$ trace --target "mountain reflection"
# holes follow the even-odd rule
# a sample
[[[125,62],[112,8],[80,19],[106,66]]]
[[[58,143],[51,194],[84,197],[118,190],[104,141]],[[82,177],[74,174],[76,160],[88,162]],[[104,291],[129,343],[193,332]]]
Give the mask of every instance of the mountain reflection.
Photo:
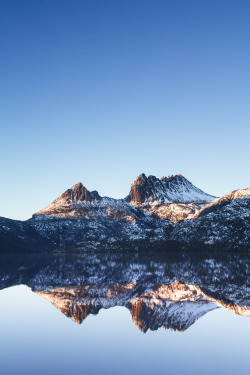
[[[34,256],[16,257],[1,256],[0,277],[0,289],[15,285],[24,284],[28,286],[37,294],[50,302],[67,317],[80,324],[91,314],[96,315],[102,309],[107,309],[117,306],[122,306],[130,310],[133,321],[142,332],[153,331],[161,328],[185,331],[200,318],[205,314],[217,308],[225,308],[236,314],[250,316],[250,303],[249,256],[245,254],[220,254],[216,256],[191,254],[92,254],[69,256]]]

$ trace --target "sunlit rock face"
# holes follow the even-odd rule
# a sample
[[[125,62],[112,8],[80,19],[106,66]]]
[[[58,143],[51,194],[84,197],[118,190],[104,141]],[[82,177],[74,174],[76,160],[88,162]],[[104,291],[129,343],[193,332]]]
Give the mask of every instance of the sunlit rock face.
[[[129,220],[135,222],[145,220],[145,212],[152,214],[154,218],[168,219],[174,222],[189,218],[210,202],[216,198],[205,193],[196,187],[184,177],[180,175],[166,177],[159,179],[154,176],[147,177],[142,173],[133,183],[129,195],[125,200],[121,199],[114,199],[100,196],[97,191],[88,191],[81,182],[67,190],[49,206],[37,212],[34,217],[41,215],[46,215],[63,218],[78,219],[89,219],[93,220],[107,218],[114,220]]]
[[[178,175],[166,177],[162,177],[161,180],[154,176],[147,177],[145,174],[141,174],[134,182],[131,187],[130,193],[126,199],[128,202],[141,204],[148,203],[158,202],[159,203],[168,203],[173,202],[177,203],[208,202],[212,201],[216,198],[204,192],[196,187],[182,175]]]
[[[87,247],[93,248],[97,248],[100,244],[107,248],[117,242],[123,241],[127,242],[146,239],[150,234],[154,241],[163,237],[163,229],[172,224],[169,220],[157,219],[151,213],[129,204],[123,199],[114,199],[107,197],[102,197],[95,191],[89,192],[80,182],[71,188],[67,190],[51,204],[47,207],[34,214],[32,219],[27,222],[27,225],[37,232],[38,236],[45,238],[48,242],[48,247],[56,248],[57,247],[61,248],[82,243]]]
[[[97,191],[88,191],[80,182],[67,190],[51,204],[33,215],[35,217],[42,215],[46,215],[54,217],[72,219],[76,219],[101,220],[107,218],[118,221],[121,220],[126,220],[134,222],[140,220],[147,219],[147,216],[139,210],[131,206],[121,199],[114,199],[107,197],[101,197]]]
[[[203,208],[207,206],[207,204],[216,198],[204,192],[196,187],[182,175],[163,177],[159,179],[154,176],[147,177],[145,174],[141,174],[134,182],[131,187],[130,193],[126,199],[129,203],[146,211],[151,213],[156,217],[170,220],[175,223],[181,220],[189,219],[190,218]]]

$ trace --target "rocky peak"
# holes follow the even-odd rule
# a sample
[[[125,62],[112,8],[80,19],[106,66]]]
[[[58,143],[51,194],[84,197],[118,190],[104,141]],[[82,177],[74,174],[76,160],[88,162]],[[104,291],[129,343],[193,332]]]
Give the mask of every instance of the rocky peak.
[[[144,183],[142,182],[147,180],[147,179],[146,175],[143,173],[141,174],[140,174],[134,182],[135,183]]]
[[[160,204],[164,203],[175,202],[189,203],[194,202],[209,202],[216,198],[204,192],[196,187],[181,174],[173,175],[159,179],[156,177],[151,175],[148,177],[143,173],[138,176],[136,180],[133,183],[129,195],[125,198],[127,202],[134,204],[141,204],[157,202]]]
[[[88,203],[91,199],[90,197],[90,193],[81,182],[77,182],[79,183],[75,185],[70,189],[68,189],[60,196],[63,198],[67,200],[68,201],[88,201]]]
[[[33,216],[46,215],[51,215],[61,217],[65,217],[69,216],[74,218],[84,218],[87,214],[86,210],[86,206],[93,204],[97,204],[103,200],[96,190],[91,192],[80,182],[65,191],[60,197],[55,200],[48,206],[33,215]]]
[[[91,192],[86,189],[86,187],[80,182],[76,184],[71,188],[66,190],[61,196],[61,198],[65,199],[67,202],[74,201],[79,201],[83,202],[84,201],[89,202],[93,200],[100,200],[101,198],[98,193],[99,192],[95,191]]]
[[[128,197],[126,199],[128,202],[133,201],[134,201],[142,203],[146,197],[146,192],[150,193],[150,190],[148,184],[148,179],[144,173],[143,173],[139,175],[133,183],[131,187],[130,193]]]

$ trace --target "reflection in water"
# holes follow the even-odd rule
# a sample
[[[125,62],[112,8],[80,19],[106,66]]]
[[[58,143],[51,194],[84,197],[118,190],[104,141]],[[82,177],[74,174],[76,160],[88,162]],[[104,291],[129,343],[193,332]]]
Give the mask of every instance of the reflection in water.
[[[140,281],[125,285],[117,284],[102,288],[94,285],[88,286],[70,287],[54,289],[50,291],[36,291],[36,293],[50,301],[53,305],[74,321],[80,324],[90,314],[97,314],[103,308],[110,308],[116,306],[125,306],[131,311],[132,317],[134,322],[141,331],[145,332],[149,329],[156,330],[161,327],[175,329],[173,330],[184,331],[198,319],[208,312],[216,308],[223,306],[236,313],[242,315],[250,316],[250,308],[236,305],[232,302],[224,302],[218,298],[212,297],[203,292],[199,286],[185,284],[181,284],[177,280],[169,285],[161,285],[147,291],[147,285],[143,286]],[[143,288],[145,293],[141,292]]]
[[[35,293],[48,300],[65,315],[80,324],[91,314],[96,315],[102,309],[106,309],[116,306],[123,306],[130,310],[133,321],[141,331],[145,332],[149,329],[153,331],[161,327],[181,331],[185,331],[196,321],[211,310],[222,307],[241,315],[250,316],[250,307],[249,258],[247,254],[222,254],[215,256],[187,254],[89,254],[78,256],[30,256],[18,258],[1,257],[0,284],[1,289],[14,285],[24,284],[32,288]]]

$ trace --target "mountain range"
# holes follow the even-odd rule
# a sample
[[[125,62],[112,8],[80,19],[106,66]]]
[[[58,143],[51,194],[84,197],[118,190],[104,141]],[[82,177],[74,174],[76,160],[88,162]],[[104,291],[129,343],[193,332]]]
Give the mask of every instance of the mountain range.
[[[181,175],[158,178],[141,174],[132,184],[129,194],[123,199],[115,199],[107,197],[101,197],[97,191],[90,191],[80,182],[68,189],[58,198],[48,206],[34,214],[30,220],[22,221],[0,218],[0,240],[1,252],[38,251],[65,250],[70,251],[122,249],[131,249],[135,250],[155,248],[166,249],[183,249],[222,248],[232,249],[249,248],[250,242],[250,189],[245,189],[234,191],[221,198],[217,198],[202,191]]]

